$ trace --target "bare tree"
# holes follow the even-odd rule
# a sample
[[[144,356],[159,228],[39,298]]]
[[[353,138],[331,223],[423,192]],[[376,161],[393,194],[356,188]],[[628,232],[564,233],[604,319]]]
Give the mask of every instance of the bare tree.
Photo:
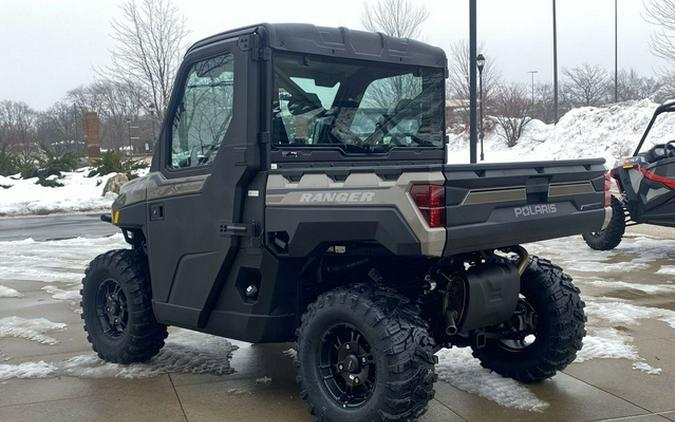
[[[112,52],[112,65],[103,72],[112,79],[128,86],[137,86],[142,88],[149,101],[143,105],[147,113],[157,113],[158,118],[162,117],[169,101],[175,76],[184,50],[187,31],[184,18],[170,0],[128,0],[122,7],[122,18],[112,22],[113,38],[116,42],[116,46]]]
[[[40,144],[46,146],[57,155],[61,155],[67,152],[82,153],[84,150],[83,137],[82,110],[75,105],[67,101],[63,100],[56,103],[44,112],[40,113],[36,123],[37,127],[37,137]]]
[[[446,83],[446,94],[448,98],[463,100],[468,100],[470,96],[469,69],[470,63],[469,44],[467,40],[454,42],[450,47],[448,61],[449,74]],[[493,98],[495,91],[500,83],[500,75],[497,69],[495,60],[491,59],[489,55],[486,55],[486,62],[483,72],[483,101],[486,112],[492,108],[493,104]],[[468,128],[469,118],[469,109],[468,106],[459,110],[461,114],[464,125]],[[479,47],[479,51],[486,51],[485,47],[482,43]]]
[[[8,100],[0,101],[0,147],[22,154],[26,156],[37,149],[36,138],[36,121],[38,114],[25,103]]]
[[[81,110],[96,112],[101,120],[101,143],[108,148],[118,148],[128,145],[129,137],[129,120],[136,122],[144,109],[143,103],[142,88],[129,82],[108,80],[100,80],[89,85],[76,88],[68,92],[67,100]],[[134,127],[139,126],[134,123]]]
[[[531,116],[535,119],[537,119],[549,124],[553,123],[555,118],[555,109],[553,87],[552,83],[541,83],[536,85],[535,90],[535,101],[532,107]]]
[[[501,129],[500,135],[504,138],[508,146],[512,147],[516,145],[522,134],[523,130],[532,120],[531,114],[532,108],[532,102],[528,95],[528,91],[523,85],[517,84],[513,84],[501,87],[495,93],[494,108],[494,113],[497,124]]]
[[[609,79],[607,72],[597,65],[583,64],[571,69],[564,69],[563,74],[564,80],[562,86],[562,92],[564,101],[571,107],[588,106],[598,106],[607,103],[607,87]]]
[[[429,13],[425,7],[410,0],[379,0],[374,4],[364,4],[364,8],[361,19],[362,23],[367,30],[374,32],[381,32],[387,35],[402,38],[410,38],[415,39],[420,37],[421,33],[421,27],[428,17]]]
[[[619,72],[618,79],[619,101],[635,100],[649,98],[653,98],[660,88],[662,84],[662,82],[652,77],[647,77],[641,76],[636,70],[632,69],[630,71],[622,70]]]
[[[651,39],[651,49],[654,54],[674,64],[675,64],[675,0],[643,0],[645,11],[645,19],[651,23],[660,26],[661,29],[653,33]]]

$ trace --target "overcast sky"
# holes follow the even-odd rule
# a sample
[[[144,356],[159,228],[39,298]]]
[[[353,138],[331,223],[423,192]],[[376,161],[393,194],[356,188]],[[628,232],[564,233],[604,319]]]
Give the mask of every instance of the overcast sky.
[[[24,101],[38,109],[44,109],[64,96],[69,89],[91,82],[97,77],[93,67],[107,65],[113,45],[110,36],[110,21],[119,15],[120,0],[0,0],[0,98]],[[496,60],[505,79],[529,83],[528,70],[537,70],[539,81],[552,79],[551,0],[478,0],[479,14],[479,38],[486,46],[488,60]],[[304,22],[327,26],[362,27],[360,20],[364,0],[340,0],[332,2],[315,0],[251,0],[244,2],[229,0],[174,0],[187,19],[191,41],[231,28],[258,22]],[[609,70],[613,68],[613,16],[614,0],[558,0],[559,61],[561,67],[572,67],[583,62],[598,64]],[[656,28],[644,21],[642,0],[619,0],[619,16],[620,68],[636,68],[643,74],[651,74],[666,64],[649,53],[649,36]],[[468,38],[468,0],[415,0],[428,8],[430,15],[423,28],[423,41],[446,48],[455,40]]]

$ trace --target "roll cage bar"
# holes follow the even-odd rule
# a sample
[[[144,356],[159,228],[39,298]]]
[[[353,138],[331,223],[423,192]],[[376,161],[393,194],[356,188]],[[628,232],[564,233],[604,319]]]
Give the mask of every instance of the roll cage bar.
[[[675,112],[675,100],[671,100],[660,105],[655,111],[633,155],[634,156],[638,155],[643,145],[654,125],[659,115],[666,113]]]

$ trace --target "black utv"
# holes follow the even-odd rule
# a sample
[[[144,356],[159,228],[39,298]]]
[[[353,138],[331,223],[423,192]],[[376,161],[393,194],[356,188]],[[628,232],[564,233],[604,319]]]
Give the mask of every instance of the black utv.
[[[615,180],[619,195],[611,197],[612,214],[611,219],[603,230],[584,233],[583,238],[593,250],[611,250],[619,245],[623,237],[626,227],[639,224],[649,224],[667,227],[675,227],[675,139],[663,144],[657,144],[644,153],[640,152],[654,125],[660,115],[675,112],[675,101],[671,101],[657,107],[633,155],[618,161],[607,177]]]
[[[469,347],[486,368],[527,383],[547,379],[573,361],[585,335],[584,305],[570,277],[550,262],[530,255],[518,244],[600,230],[606,217],[604,165],[603,159],[500,164],[446,165],[445,98],[446,57],[443,50],[419,42],[372,33],[299,24],[263,24],[230,31],[202,40],[190,48],[179,71],[149,174],[125,185],[106,219],[119,227],[132,248],[108,252],[91,261],[83,281],[82,314],[90,343],[103,360],[120,363],[147,361],[160,351],[171,325],[250,342],[296,342],[302,395],[317,419],[329,421],[414,420],[424,413],[434,393],[436,350],[452,346]]]

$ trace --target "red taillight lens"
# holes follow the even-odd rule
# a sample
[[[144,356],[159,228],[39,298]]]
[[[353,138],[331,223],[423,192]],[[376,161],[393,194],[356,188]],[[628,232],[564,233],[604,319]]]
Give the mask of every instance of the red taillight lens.
[[[605,207],[610,207],[611,205],[611,196],[612,198],[611,189],[611,177],[609,172],[605,172],[604,194],[604,203]]]
[[[437,185],[413,185],[410,192],[414,202],[431,228],[435,228],[445,226],[445,204],[444,187]]]

